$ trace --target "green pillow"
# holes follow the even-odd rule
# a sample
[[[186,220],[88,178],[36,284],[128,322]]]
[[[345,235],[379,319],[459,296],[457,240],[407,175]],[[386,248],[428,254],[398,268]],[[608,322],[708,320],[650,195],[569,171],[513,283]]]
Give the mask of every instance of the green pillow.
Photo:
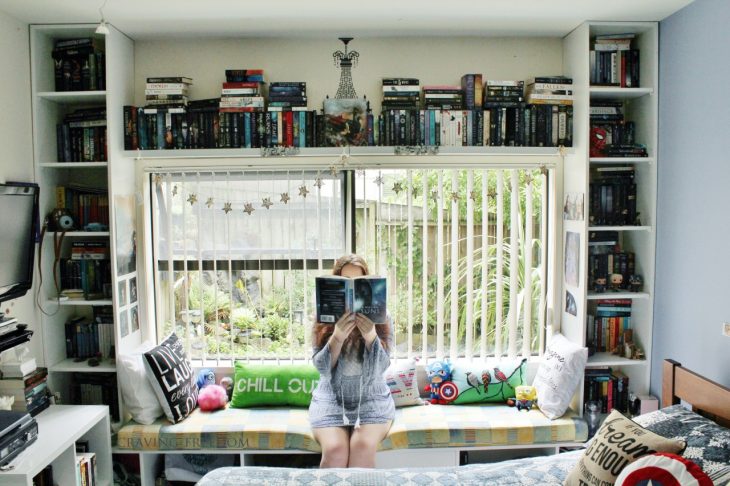
[[[237,361],[235,365],[233,394],[231,402],[231,407],[240,408],[263,406],[289,406],[308,407],[311,401],[312,393],[319,381],[319,373],[313,365],[263,365],[249,364]]]
[[[458,395],[453,404],[506,402],[508,398],[515,397],[515,387],[524,384],[525,368],[525,359],[501,359],[498,361],[476,362],[456,362],[452,369],[452,381],[458,390]]]

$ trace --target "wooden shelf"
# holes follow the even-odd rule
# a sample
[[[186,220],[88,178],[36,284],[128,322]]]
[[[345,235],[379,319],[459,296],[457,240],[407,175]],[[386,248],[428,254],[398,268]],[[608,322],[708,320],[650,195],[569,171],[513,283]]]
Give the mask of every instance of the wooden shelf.
[[[588,361],[586,367],[611,366],[642,366],[647,364],[647,360],[637,360],[625,358],[605,352],[600,352],[588,357]]]
[[[70,91],[66,92],[39,92],[35,95],[39,98],[62,104],[97,103],[103,103],[106,99],[106,91]]]
[[[64,169],[75,169],[98,168],[108,168],[108,162],[45,162],[38,165],[43,168]]]
[[[68,358],[48,368],[50,372],[56,372],[116,372],[116,364],[109,359],[103,359],[98,366],[90,366],[87,360],[79,362],[75,362],[73,358]]]
[[[589,91],[591,99],[609,99],[624,100],[633,99],[653,94],[653,88],[626,88],[606,86],[591,86]]]
[[[650,164],[654,163],[654,157],[601,157],[599,158],[590,158],[589,160],[591,164],[615,164],[619,165],[628,164],[641,163]]]
[[[650,299],[650,293],[640,292],[605,292],[603,293],[588,293],[587,300],[600,300],[623,299]]]
[[[650,232],[653,228],[650,226],[632,226],[628,225],[626,226],[589,226],[588,230],[591,231],[645,231]]]
[[[113,305],[112,300],[92,300],[70,299],[65,300],[61,300],[59,305],[66,306],[109,306]],[[58,300],[52,299],[47,302],[47,305],[58,305]]]
[[[89,231],[70,231],[65,233],[65,237],[108,237],[111,233],[108,231],[99,231],[95,232]],[[53,232],[47,232],[44,237],[50,237],[56,233]]]

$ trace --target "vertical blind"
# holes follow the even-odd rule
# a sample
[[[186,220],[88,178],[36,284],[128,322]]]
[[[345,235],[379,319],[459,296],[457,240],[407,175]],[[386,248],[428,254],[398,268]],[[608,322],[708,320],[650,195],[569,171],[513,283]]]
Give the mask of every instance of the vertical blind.
[[[180,172],[152,174],[152,218],[157,329],[160,339],[174,330],[183,339],[190,357],[203,360],[258,359],[297,359],[310,357],[315,275],[330,273],[335,258],[353,251],[365,256],[373,273],[388,276],[388,308],[395,325],[395,357],[443,358],[532,355],[543,352],[547,272],[548,184],[549,170],[529,169],[468,169],[312,171]],[[349,218],[354,218],[353,248],[347,248],[345,231]],[[355,210],[345,211],[347,197]]]

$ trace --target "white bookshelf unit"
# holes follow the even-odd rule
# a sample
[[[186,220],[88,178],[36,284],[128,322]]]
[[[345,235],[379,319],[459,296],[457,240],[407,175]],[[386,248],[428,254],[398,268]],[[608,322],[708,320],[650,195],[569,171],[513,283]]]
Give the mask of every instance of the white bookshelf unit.
[[[647,393],[649,389],[653,321],[655,258],[657,178],[658,54],[658,24],[653,22],[589,22],[576,29],[564,39],[564,73],[573,78],[577,94],[574,110],[574,153],[567,156],[563,185],[563,192],[579,192],[585,194],[585,221],[563,221],[563,233],[569,231],[579,233],[581,239],[580,254],[580,281],[578,289],[563,284],[563,292],[570,291],[577,300],[577,316],[563,312],[562,327],[564,334],[576,343],[587,344],[587,317],[599,300],[606,299],[631,299],[631,325],[635,341],[645,353],[645,359],[633,360],[600,351],[589,357],[588,367],[610,367],[621,371],[629,377],[629,390],[639,394]],[[637,187],[637,210],[640,214],[640,226],[593,226],[589,225],[590,205],[590,168],[625,165],[634,167]],[[644,280],[642,292],[589,292],[591,286],[588,280],[588,234],[593,231],[618,231],[622,251],[635,252],[636,271]],[[648,157],[589,158],[590,121],[589,110],[591,100],[623,101],[625,119],[636,123],[636,142],[647,146]],[[630,88],[590,86],[589,52],[595,35],[635,33],[633,48],[640,50],[640,87]],[[574,405],[582,411],[584,398],[581,390]]]

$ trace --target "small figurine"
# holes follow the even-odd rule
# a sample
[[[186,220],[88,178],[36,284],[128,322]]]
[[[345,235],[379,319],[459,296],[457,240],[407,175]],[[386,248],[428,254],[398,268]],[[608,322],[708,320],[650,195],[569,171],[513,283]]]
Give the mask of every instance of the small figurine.
[[[641,275],[631,275],[629,278],[629,287],[631,292],[641,292],[643,288],[643,279]]]
[[[510,406],[516,406],[518,412],[524,409],[528,411],[532,409],[537,403],[537,394],[535,386],[520,385],[515,388],[515,392],[516,396],[507,400],[507,404]]]
[[[229,402],[232,398],[233,386],[233,379],[230,377],[226,376],[221,379],[219,384],[226,390]]]
[[[611,274],[610,281],[611,289],[614,290],[620,290],[623,286],[623,278],[622,274],[621,274],[613,273],[615,274]]]
[[[215,384],[215,376],[213,370],[206,368],[199,370],[198,376],[196,381],[199,391],[207,386]]]
[[[607,281],[605,277],[599,277],[595,279],[594,286],[594,291],[597,293],[601,293],[605,292],[607,283]]]
[[[450,361],[448,360],[434,362],[427,367],[427,377],[430,384],[425,386],[424,391],[430,392],[430,403],[435,404],[447,404],[454,400],[458,395],[458,389],[454,383],[450,381],[452,376],[452,369]]]

